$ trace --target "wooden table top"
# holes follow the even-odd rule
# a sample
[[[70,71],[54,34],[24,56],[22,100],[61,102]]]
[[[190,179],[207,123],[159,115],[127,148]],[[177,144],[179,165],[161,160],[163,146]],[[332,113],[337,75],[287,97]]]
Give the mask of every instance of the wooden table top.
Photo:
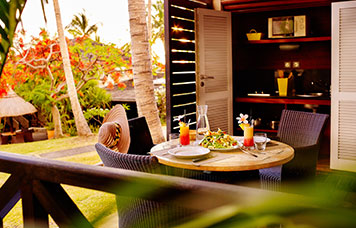
[[[250,151],[259,156],[257,157],[244,153],[240,149],[236,149],[222,152],[212,151],[208,154],[213,156],[211,158],[197,162],[193,162],[192,159],[179,159],[167,153],[170,148],[170,144],[166,142],[157,145],[152,148],[150,154],[157,157],[160,163],[169,166],[180,168],[196,170],[215,171],[240,171],[253,170],[272,167],[284,164],[293,159],[294,155],[294,149],[290,146],[284,143],[272,140],[272,141],[268,143],[265,151],[261,152],[254,150]]]

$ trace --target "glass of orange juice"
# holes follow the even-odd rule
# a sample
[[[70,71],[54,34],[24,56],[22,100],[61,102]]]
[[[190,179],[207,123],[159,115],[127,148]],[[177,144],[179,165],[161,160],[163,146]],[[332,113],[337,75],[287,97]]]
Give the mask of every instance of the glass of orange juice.
[[[253,125],[249,126],[245,126],[244,129],[244,146],[250,148],[254,146],[254,139],[253,137],[254,133],[254,129]]]
[[[190,144],[189,129],[189,125],[185,124],[187,123],[182,122],[178,125],[180,125],[180,144],[183,145],[188,145]]]

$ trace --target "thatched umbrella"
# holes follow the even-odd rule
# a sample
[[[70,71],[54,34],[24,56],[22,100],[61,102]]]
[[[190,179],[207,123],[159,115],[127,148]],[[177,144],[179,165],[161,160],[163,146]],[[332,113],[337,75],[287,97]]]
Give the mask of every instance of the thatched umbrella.
[[[1,98],[0,99],[0,118],[5,117],[12,117],[21,116],[26,114],[30,114],[36,112],[37,110],[31,103],[27,102],[22,98],[17,95],[14,91],[10,89],[7,95]],[[11,129],[12,132],[12,123],[10,127]]]

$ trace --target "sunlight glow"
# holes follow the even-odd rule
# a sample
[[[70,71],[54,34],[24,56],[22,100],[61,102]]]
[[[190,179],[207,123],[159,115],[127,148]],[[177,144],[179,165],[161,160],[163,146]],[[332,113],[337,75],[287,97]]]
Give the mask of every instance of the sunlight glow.
[[[190,43],[188,42],[192,43],[195,43],[195,40],[181,39],[172,38],[171,40],[173,41],[177,41],[185,43]]]
[[[195,51],[189,50],[182,50],[172,49],[171,52],[180,53],[195,53]]]
[[[189,11],[194,12],[194,9],[191,9],[184,7],[172,4],[171,3],[171,7],[176,8],[183,10],[185,10]]]
[[[192,22],[194,23],[195,21],[191,19],[180,17],[175,16],[171,16],[171,18],[185,21]]]
[[[195,61],[181,60],[173,60],[172,63],[177,63],[184,64],[191,63],[195,63]]]
[[[176,27],[172,27],[172,30],[176,32],[177,31],[181,31],[190,32],[194,33],[196,31],[192,30],[186,29],[178,27],[174,26]]]

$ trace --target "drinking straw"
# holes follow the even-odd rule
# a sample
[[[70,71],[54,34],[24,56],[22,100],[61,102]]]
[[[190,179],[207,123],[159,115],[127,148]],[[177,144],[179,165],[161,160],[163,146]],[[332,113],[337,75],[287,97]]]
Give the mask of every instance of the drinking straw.
[[[184,123],[186,123],[186,109],[184,109]]]

